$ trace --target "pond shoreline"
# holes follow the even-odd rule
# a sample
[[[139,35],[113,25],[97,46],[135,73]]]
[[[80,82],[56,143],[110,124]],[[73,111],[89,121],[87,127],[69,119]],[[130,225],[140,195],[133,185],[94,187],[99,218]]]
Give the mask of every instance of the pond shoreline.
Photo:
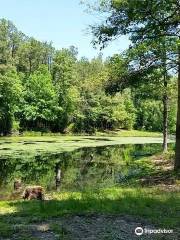
[[[174,228],[174,239],[178,239],[179,234],[178,221],[179,187],[178,176],[174,174],[172,166],[174,144],[169,144],[169,153],[162,155],[162,138],[154,137],[134,137],[74,136],[30,137],[14,137],[1,139],[0,144],[1,154],[0,163],[2,167],[2,179],[7,190],[0,188],[0,195],[5,197],[0,202],[0,240],[13,239],[37,239],[47,239],[51,240],[62,239],[100,239],[101,233],[106,238],[115,240],[123,237],[129,240],[137,238],[132,234],[136,225],[163,228]],[[14,200],[10,198],[14,179],[21,176],[24,187],[28,184],[39,184],[46,188],[44,201],[23,201],[20,196]],[[62,173],[59,190],[55,189],[55,179],[58,168]],[[161,239],[171,239],[172,235],[163,235]],[[152,239],[149,234],[142,239]],[[167,209],[171,210],[166,214]]]

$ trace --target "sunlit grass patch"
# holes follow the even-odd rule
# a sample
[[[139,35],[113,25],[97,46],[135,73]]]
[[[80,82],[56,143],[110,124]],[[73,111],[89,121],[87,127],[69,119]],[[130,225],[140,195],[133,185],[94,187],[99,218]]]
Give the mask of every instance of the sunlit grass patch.
[[[158,132],[154,132],[138,130],[128,130],[120,129],[122,130],[109,131],[101,132],[97,132],[96,135],[99,136],[111,136],[128,137],[162,137],[162,133]]]
[[[13,206],[10,206],[8,201],[0,201],[0,216],[4,214],[9,214],[17,212],[16,211],[16,207],[12,205]]]

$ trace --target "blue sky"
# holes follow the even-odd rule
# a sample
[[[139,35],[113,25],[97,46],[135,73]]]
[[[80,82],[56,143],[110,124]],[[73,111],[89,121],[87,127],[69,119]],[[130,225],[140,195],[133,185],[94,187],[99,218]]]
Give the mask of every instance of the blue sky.
[[[97,55],[99,50],[94,50],[91,43],[92,39],[92,35],[86,31],[89,25],[97,22],[99,20],[95,17],[85,12],[85,6],[79,4],[80,0],[0,0],[0,18],[5,18],[11,20],[17,27],[20,30],[29,36],[32,36],[39,40],[46,41],[52,41],[54,46],[59,49],[64,47],[68,47],[71,45],[78,47],[79,53],[79,57],[84,56],[91,58]],[[118,53],[128,47],[129,42],[126,37],[122,37],[109,45],[103,52],[103,56],[105,57],[113,55],[114,53]]]

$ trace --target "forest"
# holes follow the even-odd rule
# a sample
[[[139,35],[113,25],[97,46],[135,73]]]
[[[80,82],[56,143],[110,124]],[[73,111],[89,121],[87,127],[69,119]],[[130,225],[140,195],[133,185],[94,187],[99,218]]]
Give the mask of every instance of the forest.
[[[1,135],[6,135],[18,132],[29,131],[56,132],[67,133],[71,132],[76,133],[94,133],[97,131],[120,129],[136,129],[162,132],[165,127],[167,132],[171,134],[175,133],[177,101],[177,79],[173,72],[167,74],[166,79],[164,79],[164,68],[159,66],[148,74],[142,74],[132,77],[127,76],[131,74],[130,61],[138,57],[137,51],[148,51],[148,46],[143,43],[140,50],[134,50],[127,51],[122,54],[116,54],[104,60],[101,55],[91,60],[84,57],[78,59],[78,49],[71,45],[68,49],[56,50],[52,44],[47,42],[41,42],[20,32],[10,21],[1,18],[0,23],[0,31],[1,35],[0,44],[0,82],[1,86],[0,119],[0,129]],[[169,126],[164,127],[164,122]]]

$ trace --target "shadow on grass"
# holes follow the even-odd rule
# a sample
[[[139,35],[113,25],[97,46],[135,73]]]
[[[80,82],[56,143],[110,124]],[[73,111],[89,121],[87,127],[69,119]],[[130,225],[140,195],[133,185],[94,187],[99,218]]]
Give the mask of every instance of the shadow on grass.
[[[136,218],[141,217],[156,225],[170,228],[170,227],[174,228],[178,227],[179,221],[180,206],[179,205],[179,197],[178,193],[162,193],[158,190],[149,189],[151,190],[143,189],[108,189],[95,193],[81,193],[72,195],[70,194],[66,199],[62,199],[63,193],[58,194],[61,199],[57,200],[35,201],[4,201],[4,210],[3,214],[1,213],[0,221],[8,221],[12,222],[22,218],[28,221],[41,221],[55,217],[59,217],[64,215],[89,214],[125,214],[134,216]],[[14,209],[14,212],[8,212],[8,209]],[[0,206],[3,206],[3,202],[1,202]]]
[[[177,174],[173,171],[175,170],[161,170],[150,174],[141,179],[140,178],[140,183],[145,186],[153,186],[157,184],[172,185],[176,186],[175,185],[176,181],[180,180],[180,177],[178,172]]]

